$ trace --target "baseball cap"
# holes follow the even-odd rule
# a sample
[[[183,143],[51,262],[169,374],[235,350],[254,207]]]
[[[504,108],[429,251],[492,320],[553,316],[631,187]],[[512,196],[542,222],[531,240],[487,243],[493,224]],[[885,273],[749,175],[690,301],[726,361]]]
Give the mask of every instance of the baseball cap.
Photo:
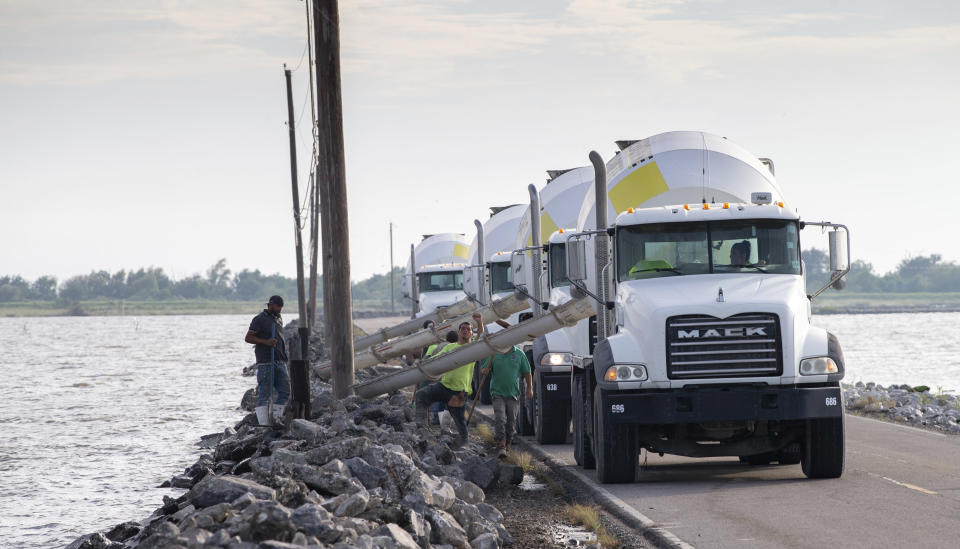
[[[268,303],[276,305],[282,307],[284,306],[284,301],[282,297],[278,295],[274,295],[269,298]]]

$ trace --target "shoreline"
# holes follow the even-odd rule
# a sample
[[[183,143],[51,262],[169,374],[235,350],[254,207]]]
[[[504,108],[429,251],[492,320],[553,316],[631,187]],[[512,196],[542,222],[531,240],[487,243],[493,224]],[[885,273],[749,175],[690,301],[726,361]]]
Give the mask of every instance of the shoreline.
[[[849,413],[893,423],[907,425],[949,434],[960,435],[960,398],[949,391],[940,391],[932,392],[927,386],[891,385],[887,387],[871,382],[858,382],[854,384],[842,384],[845,411]]]

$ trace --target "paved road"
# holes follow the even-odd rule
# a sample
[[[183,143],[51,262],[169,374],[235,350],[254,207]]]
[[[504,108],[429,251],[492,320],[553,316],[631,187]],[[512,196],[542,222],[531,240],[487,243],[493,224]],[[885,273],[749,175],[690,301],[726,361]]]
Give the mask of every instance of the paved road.
[[[960,438],[848,415],[846,469],[842,478],[830,480],[806,480],[799,465],[746,466],[731,458],[692,459],[651,454],[636,483],[628,485],[599,485],[682,540],[698,548],[847,547],[960,547]],[[555,458],[575,468],[569,444],[540,447]],[[595,473],[577,468],[596,485]]]

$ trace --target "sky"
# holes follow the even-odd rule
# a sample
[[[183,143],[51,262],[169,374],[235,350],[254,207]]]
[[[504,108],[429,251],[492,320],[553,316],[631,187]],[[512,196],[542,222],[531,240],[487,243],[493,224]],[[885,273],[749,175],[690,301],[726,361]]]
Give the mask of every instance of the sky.
[[[487,220],[489,207],[528,202],[527,184],[544,185],[547,170],[586,165],[590,149],[610,159],[617,139],[638,139],[670,130],[701,130],[725,136],[758,156],[772,158],[788,204],[806,220],[840,222],[850,226],[853,258],[869,261],[877,273],[888,272],[906,257],[938,253],[951,262],[960,260],[952,190],[960,183],[953,163],[960,146],[960,6],[957,2],[632,0],[353,0],[340,3],[341,58],[352,280],[390,269],[389,222],[394,223],[394,263],[401,266],[422,234],[462,232],[473,238],[473,219]],[[202,272],[223,257],[231,268],[295,275],[294,232],[283,64],[293,70],[301,194],[307,190],[311,146],[305,2],[300,0],[0,1],[0,260],[0,274],[67,277],[92,271],[160,267],[178,279]],[[801,236],[805,247],[826,247],[826,238],[808,228]]]

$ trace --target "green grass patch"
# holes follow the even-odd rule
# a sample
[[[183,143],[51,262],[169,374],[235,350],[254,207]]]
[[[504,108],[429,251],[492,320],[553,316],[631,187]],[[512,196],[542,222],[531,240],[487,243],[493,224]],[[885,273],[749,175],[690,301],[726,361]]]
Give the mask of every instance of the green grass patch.
[[[620,545],[619,541],[602,525],[596,507],[578,504],[575,504],[567,506],[564,510],[564,516],[575,525],[580,525],[597,536],[597,541],[605,548],[614,548]]]
[[[476,427],[474,431],[480,440],[486,444],[491,445],[495,445],[495,439],[493,431],[487,423],[480,422]]]

